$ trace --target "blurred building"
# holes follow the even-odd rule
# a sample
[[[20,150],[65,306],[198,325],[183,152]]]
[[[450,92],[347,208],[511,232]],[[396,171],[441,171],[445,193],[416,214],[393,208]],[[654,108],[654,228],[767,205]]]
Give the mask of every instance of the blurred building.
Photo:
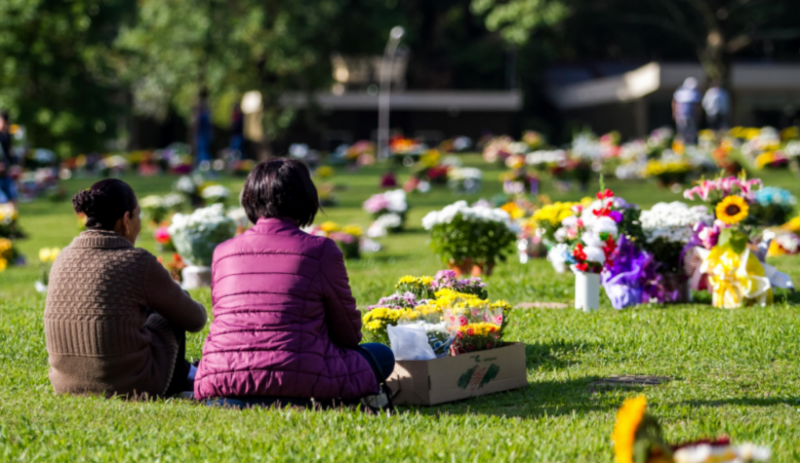
[[[672,95],[687,77],[696,77],[702,84],[706,79],[700,64],[651,63],[639,67],[619,65],[597,65],[592,67],[564,66],[552,67],[547,74],[546,94],[571,125],[585,125],[600,133],[617,130],[627,137],[641,136],[658,127],[673,125],[671,110]],[[732,125],[757,126],[769,125],[781,128],[800,122],[800,64],[735,63],[731,70]]]
[[[406,89],[405,75],[408,62],[408,54],[399,54],[388,77],[391,81],[390,118],[390,132],[417,139],[430,145],[435,145],[447,138],[464,135],[476,138],[485,133],[501,134],[514,132],[516,117],[523,105],[522,94],[518,89],[490,90]],[[285,94],[280,101],[281,107],[294,109],[301,113],[297,120],[303,121],[302,113],[311,111],[315,114],[313,126],[300,123],[293,126],[286,138],[294,142],[302,142],[324,150],[334,149],[338,144],[377,138],[379,88],[382,57],[346,57],[335,54],[331,59],[334,84],[330,91],[317,93],[311,96],[303,94]]]

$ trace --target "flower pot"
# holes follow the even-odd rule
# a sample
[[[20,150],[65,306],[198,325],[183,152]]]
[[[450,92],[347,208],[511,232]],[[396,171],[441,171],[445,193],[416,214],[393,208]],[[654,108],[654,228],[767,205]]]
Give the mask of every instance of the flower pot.
[[[689,288],[689,280],[688,276],[684,274],[668,273],[662,275],[659,285],[664,298],[663,303],[684,303],[691,302],[691,292]]]
[[[575,308],[587,312],[595,311],[599,309],[600,284],[600,274],[596,273],[588,273],[575,271],[576,280],[575,281]]]
[[[186,290],[204,287],[209,287],[211,284],[211,268],[209,267],[188,266],[182,270],[182,288]]]
[[[495,263],[491,262],[487,263],[478,263],[472,266],[471,271],[471,275],[474,277],[487,276],[485,277],[491,276]]]
[[[447,266],[454,271],[457,277],[460,277],[467,274],[471,273],[474,263],[473,259],[469,258],[463,261],[457,262],[451,259]]]

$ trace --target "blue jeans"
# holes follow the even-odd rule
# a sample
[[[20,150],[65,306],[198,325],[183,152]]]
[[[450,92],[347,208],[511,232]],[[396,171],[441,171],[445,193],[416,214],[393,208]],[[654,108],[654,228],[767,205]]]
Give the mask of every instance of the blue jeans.
[[[253,407],[269,407],[274,405],[285,406],[298,406],[310,408],[315,405],[327,408],[338,406],[334,401],[314,401],[310,399],[266,396],[262,397],[254,396],[252,397],[223,397],[211,399],[205,402],[206,406],[228,407],[241,409]],[[383,383],[391,374],[394,368],[395,362],[394,354],[388,346],[378,343],[368,343],[359,345],[357,352],[365,358],[370,365],[379,383]]]
[[[18,194],[15,182],[10,176],[0,177],[0,204],[12,201],[16,201],[18,198]]]

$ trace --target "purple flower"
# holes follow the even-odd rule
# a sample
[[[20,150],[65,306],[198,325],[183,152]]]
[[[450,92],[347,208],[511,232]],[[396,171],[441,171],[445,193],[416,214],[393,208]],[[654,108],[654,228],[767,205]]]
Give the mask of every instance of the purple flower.
[[[613,219],[615,223],[621,223],[623,219],[623,216],[619,211],[613,210],[609,213],[609,217]]]

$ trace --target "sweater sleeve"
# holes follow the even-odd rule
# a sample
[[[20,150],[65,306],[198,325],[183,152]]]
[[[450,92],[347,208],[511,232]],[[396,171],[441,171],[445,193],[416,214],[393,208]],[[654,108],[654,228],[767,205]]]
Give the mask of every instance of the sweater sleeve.
[[[338,247],[331,241],[326,241],[322,255],[321,268],[324,297],[325,314],[330,339],[337,345],[346,348],[356,348],[362,340],[361,326],[362,328],[361,314],[356,307],[356,302],[351,291],[342,253]]]
[[[199,332],[205,326],[207,319],[206,309],[203,305],[191,299],[171,277],[168,272],[152,255],[145,276],[145,294],[148,306],[163,317],[173,325],[191,332]]]

